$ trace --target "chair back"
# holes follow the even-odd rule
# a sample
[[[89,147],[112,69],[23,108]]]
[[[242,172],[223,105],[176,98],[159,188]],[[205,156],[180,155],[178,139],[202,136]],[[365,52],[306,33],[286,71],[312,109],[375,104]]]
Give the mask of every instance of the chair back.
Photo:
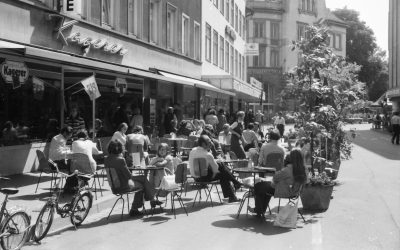
[[[193,160],[195,176],[204,177],[208,175],[208,169],[207,162],[205,158],[197,158],[193,159]]]
[[[141,166],[144,159],[144,156],[143,145],[139,143],[127,143],[126,148],[128,154],[131,159],[130,159],[132,162],[132,166]]]
[[[274,168],[277,170],[275,171],[279,171],[283,168],[284,160],[284,155],[280,153],[271,153],[267,155],[266,160],[266,166],[264,167]]]
[[[86,154],[78,153],[73,153],[72,155],[71,168],[71,172],[77,170],[81,173],[86,174],[92,174],[94,173],[96,169],[93,169],[90,163],[90,161],[87,155]]]
[[[104,168],[106,169],[107,179],[112,192],[114,194],[118,193],[118,190],[121,186],[120,179],[119,181],[118,175],[116,169],[112,168]]]
[[[45,157],[44,153],[40,150],[36,150],[37,158],[38,156],[39,165],[39,169],[44,172],[50,172],[55,171],[57,170],[55,166],[49,162],[49,160]],[[56,164],[53,162],[52,162],[52,163]]]
[[[182,184],[186,182],[187,178],[187,172],[188,172],[187,168],[187,164],[185,163],[179,163],[177,167],[175,173],[175,183]]]

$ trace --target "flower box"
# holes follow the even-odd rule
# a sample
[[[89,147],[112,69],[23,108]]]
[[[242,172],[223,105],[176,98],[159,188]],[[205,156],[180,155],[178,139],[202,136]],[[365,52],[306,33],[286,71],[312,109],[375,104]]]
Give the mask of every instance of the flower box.
[[[332,193],[334,184],[329,184],[331,185],[305,185],[302,190],[300,196],[304,210],[315,211],[324,211],[328,209],[331,198]]]

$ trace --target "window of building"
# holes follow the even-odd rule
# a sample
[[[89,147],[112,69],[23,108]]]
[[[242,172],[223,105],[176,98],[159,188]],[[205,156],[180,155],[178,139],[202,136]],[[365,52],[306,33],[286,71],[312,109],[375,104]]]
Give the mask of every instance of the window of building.
[[[200,48],[201,44],[200,25],[200,24],[196,22],[194,22],[194,57],[196,60],[200,60],[201,50]]]
[[[300,10],[306,12],[315,12],[315,0],[300,0]]]
[[[241,80],[242,78],[242,57],[240,53],[238,53],[238,63],[239,63],[238,67],[239,71],[238,69],[239,73],[238,76]]]
[[[237,77],[239,73],[238,66],[238,52],[239,51],[235,50],[235,58],[234,56],[235,69],[234,76],[235,76]]]
[[[242,80],[246,80],[246,61],[245,56],[242,56]]]
[[[234,74],[234,49],[232,45],[230,47],[230,72],[233,77]]]
[[[128,0],[128,33],[138,38],[142,37],[142,31],[143,23],[142,25],[143,13],[143,0]],[[121,12],[126,12],[126,8],[122,9],[121,8]],[[157,17],[158,23],[159,21]]]
[[[87,20],[89,22],[99,25],[101,25],[101,17],[102,13],[101,8],[101,0],[87,0],[82,3],[82,11],[81,15],[83,19]]]
[[[234,2],[234,0],[231,0],[231,8],[230,19],[230,23],[233,28],[234,26],[234,5],[235,7]]]
[[[260,38],[265,37],[265,25],[264,21],[254,21],[253,28],[254,29],[253,32],[253,36],[256,38]]]
[[[217,67],[218,65],[218,41],[219,37],[217,31],[213,30],[213,39],[212,37],[213,41],[213,62]]]
[[[297,26],[297,38],[299,41],[306,38],[306,30],[307,24],[302,23],[298,23]]]
[[[279,56],[279,50],[271,50],[270,54],[271,52],[270,59],[271,59],[270,64],[271,67],[279,67],[280,63]]]
[[[225,41],[225,71],[229,73],[229,64],[230,66],[229,61],[229,42],[227,41]]]
[[[174,51],[177,49],[177,44],[176,40],[177,36],[177,9],[173,6],[169,4],[167,4],[167,49],[170,49]]]
[[[218,8],[218,0],[212,0],[214,5]]]
[[[342,49],[341,38],[341,34],[333,34],[332,37],[332,43],[333,43],[332,47],[337,50],[341,50]]]
[[[157,0],[150,0],[149,9],[149,30],[150,42],[157,44],[160,44],[161,38],[160,33],[161,35],[161,18],[162,8],[161,1]]]
[[[223,16],[225,12],[224,11],[225,5],[224,0],[220,0],[220,11]]]
[[[238,32],[238,7],[239,6],[235,5],[235,20],[234,27],[236,32]]]
[[[182,14],[182,53],[187,56],[189,56],[190,46],[190,25],[190,20],[188,16],[184,14]]]
[[[244,16],[242,16],[242,24],[243,28],[242,26],[243,32],[242,31],[243,37],[243,39],[246,40],[246,35],[247,31],[246,26],[246,20]]]
[[[242,14],[240,10],[239,12],[239,16],[238,17],[239,21],[238,28],[239,36],[242,36]]]
[[[225,43],[224,38],[223,36],[220,36],[220,40],[219,44],[220,50],[219,57],[220,55],[219,65],[221,69],[224,69],[224,58],[225,54],[224,51],[224,47]]]
[[[228,22],[230,21],[229,16],[230,18],[230,10],[229,8],[230,4],[230,0],[225,0],[226,6],[225,11],[226,9],[225,13],[225,17]]]
[[[271,40],[271,44],[274,45],[279,45],[279,35],[280,37],[279,30],[279,23],[275,22],[271,22],[270,25],[270,29],[271,35],[270,33]]]
[[[207,23],[206,22],[206,26],[205,43],[205,56],[207,61],[211,62],[211,26]]]

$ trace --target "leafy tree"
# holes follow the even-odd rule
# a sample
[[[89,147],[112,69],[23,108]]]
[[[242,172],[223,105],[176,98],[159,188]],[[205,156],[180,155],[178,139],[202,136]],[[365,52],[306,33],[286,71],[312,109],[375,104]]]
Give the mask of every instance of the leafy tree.
[[[388,70],[386,58],[386,53],[377,46],[373,30],[367,26],[365,22],[359,19],[359,14],[357,11],[345,8],[333,10],[333,13],[348,24],[346,36],[346,49],[347,59],[351,62],[361,65],[361,69],[359,73],[359,80],[367,84],[369,100],[377,100],[388,88]]]
[[[365,94],[365,84],[358,80],[358,74],[360,66],[346,61],[345,58],[335,55],[329,47],[327,43],[328,33],[326,27],[318,27],[312,26],[307,28],[307,38],[300,41],[293,41],[292,46],[292,50],[298,50],[301,54],[300,64],[287,74],[287,83],[285,88],[280,97],[284,100],[295,97],[299,100],[301,109],[300,118],[305,121],[304,128],[312,140],[317,138],[316,136],[322,133],[329,137],[329,147],[322,147],[331,149],[323,155],[328,155],[327,160],[340,160],[339,154],[344,158],[350,157],[351,151],[350,143],[343,129],[343,122],[347,113],[357,108],[362,105]],[[322,159],[316,157],[322,153],[315,149],[314,154],[314,159]]]

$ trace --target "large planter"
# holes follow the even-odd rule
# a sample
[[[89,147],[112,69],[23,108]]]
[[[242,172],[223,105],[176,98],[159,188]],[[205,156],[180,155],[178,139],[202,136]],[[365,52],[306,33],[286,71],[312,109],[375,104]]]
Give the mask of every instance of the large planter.
[[[300,196],[304,210],[315,211],[324,211],[328,209],[332,194],[334,185],[305,185],[302,190]]]

